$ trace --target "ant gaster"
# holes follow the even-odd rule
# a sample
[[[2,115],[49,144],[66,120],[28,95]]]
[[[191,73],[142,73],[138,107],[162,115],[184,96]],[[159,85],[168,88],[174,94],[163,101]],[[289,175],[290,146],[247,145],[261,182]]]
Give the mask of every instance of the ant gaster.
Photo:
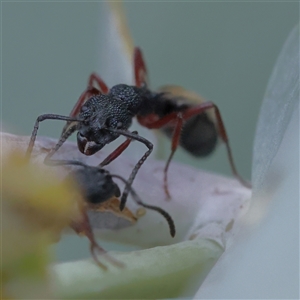
[[[183,103],[178,102],[178,98],[167,90],[154,92],[149,90],[147,84],[147,72],[141,50],[136,47],[134,51],[134,64],[135,86],[120,84],[113,86],[110,90],[99,76],[94,73],[90,75],[87,88],[78,100],[69,116],[65,116],[49,114],[42,115],[37,118],[26,155],[31,153],[37,133],[40,122],[49,119],[63,120],[67,121],[57,145],[48,153],[45,159],[45,163],[51,164],[51,157],[71,134],[77,130],[77,141],[79,150],[86,155],[92,155],[117,138],[121,135],[129,138],[111,154],[106,162],[107,164],[119,156],[126,148],[131,140],[136,140],[146,145],[148,150],[137,163],[131,173],[121,198],[120,210],[124,209],[129,190],[138,171],[143,163],[152,152],[153,146],[148,140],[127,130],[132,122],[132,118],[136,116],[139,123],[150,129],[162,129],[172,135],[171,153],[167,161],[164,171],[164,187],[166,195],[170,198],[167,181],[167,172],[172,158],[179,144],[183,145],[190,153],[202,156],[212,152],[215,147],[218,136],[225,143],[232,172],[243,185],[249,186],[248,182],[244,181],[237,171],[234,162],[227,134],[218,107],[212,102],[207,101],[196,105],[189,103],[188,98],[182,97]],[[184,138],[189,135],[196,136],[199,143],[193,144],[193,140]],[[215,116],[215,121],[211,120],[208,113],[211,109]],[[209,134],[206,130],[207,126],[202,125],[209,124],[212,129]],[[185,135],[180,134],[183,130],[187,131]],[[208,134],[209,140],[204,139]],[[98,88],[93,85],[97,82]],[[203,147],[208,149],[203,151]]]
[[[77,184],[85,202],[81,209],[82,213],[81,220],[72,222],[71,227],[79,234],[84,234],[90,241],[90,247],[91,253],[94,259],[101,268],[106,269],[108,268],[99,261],[95,253],[96,250],[112,263],[120,267],[124,265],[120,262],[115,260],[107,254],[103,248],[99,246],[94,237],[87,213],[87,210],[91,210],[96,206],[109,200],[120,196],[120,190],[117,184],[113,180],[113,178],[117,178],[127,185],[127,181],[122,177],[118,175],[111,174],[106,170],[98,166],[98,167],[89,166],[78,161],[64,160],[56,161],[55,165],[74,165],[79,167],[79,168],[69,173],[68,177],[74,178]],[[170,234],[173,238],[175,235],[175,225],[171,216],[165,211],[162,208],[144,203],[131,186],[129,191],[134,201],[139,205],[148,209],[153,210],[161,214],[166,220],[169,226]]]

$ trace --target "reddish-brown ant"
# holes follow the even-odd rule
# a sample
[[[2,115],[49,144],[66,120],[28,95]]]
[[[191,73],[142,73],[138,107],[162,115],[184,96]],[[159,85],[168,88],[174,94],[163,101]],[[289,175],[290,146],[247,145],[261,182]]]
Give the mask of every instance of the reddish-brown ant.
[[[67,121],[57,145],[49,152],[45,159],[46,163],[51,164],[51,157],[71,134],[77,130],[77,141],[79,150],[86,155],[92,155],[117,138],[121,135],[129,138],[109,156],[108,163],[120,155],[127,147],[131,139],[143,142],[149,149],[137,163],[131,173],[121,198],[120,210],[124,208],[128,193],[134,179],[140,167],[154,149],[152,143],[137,134],[128,131],[133,117],[137,117],[140,124],[150,129],[162,129],[172,135],[171,153],[167,161],[164,171],[164,186],[166,194],[170,197],[167,182],[167,173],[170,162],[179,144],[194,155],[201,156],[211,153],[215,147],[218,136],[225,143],[232,172],[243,185],[250,186],[238,173],[234,164],[232,154],[227,135],[218,107],[212,102],[204,102],[196,105],[188,102],[189,98],[172,94],[172,88],[168,88],[162,91],[153,92],[148,89],[146,77],[147,73],[141,50],[135,47],[134,54],[134,64],[135,86],[120,84],[116,85],[109,89],[100,77],[94,73],[90,75],[87,89],[79,98],[69,116],[65,116],[49,114],[42,115],[37,118],[27,152],[30,156],[34,143],[40,122],[49,119],[63,120]],[[209,116],[208,110],[212,110],[215,116],[215,120]],[[97,82],[98,88],[93,85]]]
[[[86,165],[78,161],[64,160],[59,161],[55,161],[55,165],[72,165],[80,167],[72,172],[67,176],[76,180],[83,197],[84,202],[81,208],[82,215],[80,220],[72,222],[71,227],[79,234],[84,234],[90,241],[90,248],[92,256],[99,266],[105,269],[107,268],[99,261],[95,253],[97,251],[106,257],[109,261],[118,266],[122,266],[122,264],[106,254],[106,252],[103,248],[99,246],[94,237],[87,213],[87,210],[92,210],[99,205],[113,198],[119,197],[121,193],[119,187],[113,180],[113,178],[117,178],[127,185],[127,181],[121,176],[112,174],[100,167],[95,167]],[[169,226],[170,234],[173,238],[175,235],[175,225],[171,216],[165,211],[162,208],[144,203],[133,189],[130,187],[129,191],[134,201],[139,205],[148,209],[153,210],[161,214],[166,220]]]

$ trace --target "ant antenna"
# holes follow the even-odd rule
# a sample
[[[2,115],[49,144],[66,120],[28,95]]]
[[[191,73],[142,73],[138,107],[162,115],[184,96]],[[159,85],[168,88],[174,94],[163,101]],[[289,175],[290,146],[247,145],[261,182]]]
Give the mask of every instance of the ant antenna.
[[[36,121],[34,127],[30,140],[26,153],[26,157],[30,158],[36,138],[38,129],[39,129],[39,123],[45,120],[62,120],[67,121],[71,123],[78,124],[76,123],[83,121],[79,119],[72,117],[68,117],[59,115],[51,114],[45,114],[39,116]],[[68,130],[55,147],[55,151],[53,148],[48,154],[45,159],[45,160],[51,157],[65,141],[69,135],[70,135],[75,131],[76,125],[73,125],[72,128],[68,128]]]
[[[151,205],[149,205],[143,202],[132,187],[130,185],[129,187],[129,191],[131,194],[133,198],[133,199],[137,204],[149,209],[152,210],[156,211],[162,215],[166,220],[169,226],[170,234],[173,238],[175,235],[176,231],[174,222],[172,218],[166,211],[159,207]],[[125,180],[122,176],[114,174],[113,175],[111,174],[112,177],[120,179],[120,180],[128,186],[128,181]]]
[[[123,193],[121,197],[120,209],[121,211],[124,209],[129,191],[130,191],[133,181],[137,173],[141,166],[147,158],[151,153],[153,149],[153,144],[149,141],[136,133],[132,133],[126,130],[125,130],[106,128],[108,131],[119,134],[138,141],[144,144],[148,149],[148,150],[143,156],[137,163],[132,171],[128,180],[129,181],[125,181],[125,187]]]

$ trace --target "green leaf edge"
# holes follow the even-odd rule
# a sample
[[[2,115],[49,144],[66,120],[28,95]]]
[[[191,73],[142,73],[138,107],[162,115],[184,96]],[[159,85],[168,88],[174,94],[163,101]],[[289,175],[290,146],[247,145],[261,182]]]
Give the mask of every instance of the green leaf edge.
[[[125,253],[114,253],[113,256],[125,264],[125,268],[120,268],[110,265],[108,267],[108,271],[104,271],[91,260],[84,260],[59,264],[53,267],[52,272],[57,298],[96,299],[141,299],[172,298],[180,296],[193,296],[213,266],[224,250],[219,244],[211,240],[198,238],[192,241],[188,241],[168,246],[162,246],[144,250]],[[103,258],[99,257],[103,263]]]

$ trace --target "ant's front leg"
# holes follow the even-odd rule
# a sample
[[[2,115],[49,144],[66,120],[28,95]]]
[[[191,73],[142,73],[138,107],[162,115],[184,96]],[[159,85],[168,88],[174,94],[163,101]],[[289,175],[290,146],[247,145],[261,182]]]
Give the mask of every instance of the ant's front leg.
[[[107,94],[109,92],[109,88],[108,87],[102,79],[97,73],[92,73],[89,77],[88,84],[88,88],[94,87],[94,82],[96,82],[98,84],[99,88],[99,92],[102,94]]]
[[[70,117],[74,117],[78,115],[81,109],[81,108],[88,98],[89,98],[94,95],[108,94],[109,90],[109,89],[102,79],[96,73],[92,73],[89,77],[88,83],[88,87],[86,89],[81,95],[77,101],[70,114]],[[97,83],[99,87],[97,89],[94,85],[94,81],[95,82]]]
[[[69,116],[71,117],[75,117],[79,114],[82,107],[87,100],[91,97],[95,95],[107,94],[109,91],[109,89],[102,79],[101,80],[100,76],[95,73],[92,73],[89,77],[88,83],[88,87],[87,88],[80,96],[72,110]],[[71,122],[67,122],[62,131],[61,136],[62,137],[69,128]],[[94,87],[94,82],[98,83],[98,88]]]
[[[60,165],[66,164],[64,160],[56,160],[50,159],[54,154],[54,153],[58,151],[58,150],[63,144],[71,134],[77,130],[77,124],[73,124],[72,126],[69,126],[67,131],[65,131],[63,135],[62,135],[57,143],[50,151],[46,156],[44,160],[44,163],[51,166]],[[72,123],[74,123],[73,121]],[[67,160],[66,162],[68,162]],[[73,164],[75,164],[74,162]]]
[[[153,145],[151,142],[134,132],[126,131],[128,130],[113,129],[107,128],[108,131],[122,135],[134,140],[136,140],[144,144],[148,149],[146,152],[140,159],[135,166],[131,173],[126,185],[125,186],[124,191],[121,198],[120,208],[121,212],[124,209],[128,195],[130,191],[133,181],[138,171],[144,162],[148,157],[151,153],[153,149]]]
[[[26,153],[26,157],[30,158],[34,145],[39,127],[39,123],[45,120],[62,120],[72,122],[76,122],[76,124],[80,121],[76,118],[52,114],[45,114],[39,116],[36,121],[34,127],[30,140]],[[48,153],[47,157],[49,155]]]
[[[97,89],[93,87],[88,87],[80,96],[72,110],[69,116],[70,117],[74,118],[77,117],[80,112],[81,109],[85,102],[92,96],[101,94],[101,92]],[[61,137],[68,131],[71,126],[72,128],[72,122],[68,121],[63,128],[61,133]]]
[[[89,77],[88,83],[88,87],[86,89],[80,96],[69,115],[71,117],[77,117],[80,112],[81,109],[85,102],[91,97],[95,95],[100,95],[109,93],[109,89],[103,80],[102,80],[100,76],[95,73],[92,73]],[[62,137],[68,129],[70,126],[70,122],[67,122],[67,123],[64,127],[60,136]],[[98,83],[98,88],[94,87],[94,82]]]
[[[132,140],[131,138],[127,138],[125,142],[124,142],[110,154],[99,164],[99,167],[103,167],[109,164],[110,163],[123,153],[127,148],[131,142]],[[137,131],[133,131],[132,133],[137,135],[138,133]]]

